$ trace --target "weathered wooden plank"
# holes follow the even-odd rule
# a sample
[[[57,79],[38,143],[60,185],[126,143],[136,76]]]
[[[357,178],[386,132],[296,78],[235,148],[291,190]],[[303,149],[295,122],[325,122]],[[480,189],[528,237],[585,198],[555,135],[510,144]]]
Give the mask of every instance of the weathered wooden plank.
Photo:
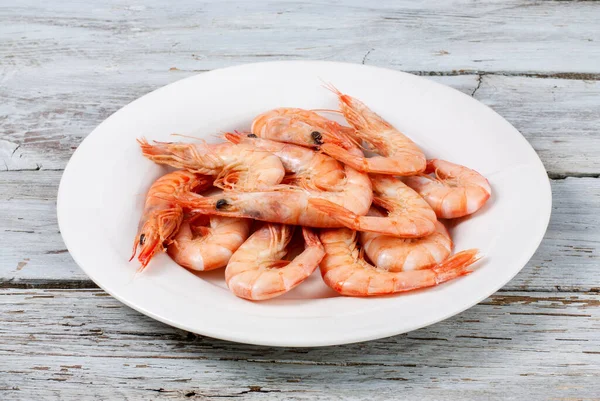
[[[515,126],[528,140],[538,153],[551,176],[588,175],[598,175],[600,171],[600,133],[597,126],[600,121],[600,81],[519,78],[502,76],[485,76],[481,77],[481,84],[475,92],[474,97],[495,110]]]
[[[3,120],[0,142],[0,169],[16,170],[23,169],[62,169],[79,143],[104,119],[122,106],[154,88],[177,79],[181,74],[171,75],[167,72],[156,76],[129,75],[131,82],[120,79],[116,81],[96,82],[93,77],[67,78],[40,94],[35,80],[39,79],[35,74],[24,81],[20,79],[10,79],[5,86],[0,87],[0,93],[5,101],[0,106],[0,115]],[[600,81],[591,81],[494,76],[486,75],[478,82],[478,75],[427,77],[470,94],[474,92],[477,99],[497,110],[519,129],[538,151],[551,175],[555,176],[578,175],[592,175],[600,173],[600,138],[595,123],[600,120]]]
[[[40,82],[39,72],[31,71],[29,74],[22,72],[5,80],[5,84],[0,87],[0,97],[4,99],[0,106],[0,120],[3,124],[0,128],[0,170],[13,170],[60,169],[64,168],[74,150],[94,128],[111,114],[135,99],[157,88],[182,78],[196,74],[192,72],[163,72],[149,75],[134,73],[119,75],[107,80],[99,80],[94,75],[74,76],[69,75],[49,79],[52,84],[44,84],[45,91],[39,92]],[[474,91],[477,85],[477,76],[446,76],[430,78],[470,94]]]
[[[199,71],[253,61],[306,58],[370,63],[405,70],[449,73],[463,69],[508,72],[529,71],[533,73],[556,71],[600,72],[599,32],[595,27],[600,8],[595,3],[529,2],[520,0],[509,2],[430,2],[416,6],[411,2],[305,4],[296,2],[266,3],[229,2],[216,4],[178,3],[178,7],[152,3],[139,7],[116,3],[104,7],[65,2],[50,7],[40,2],[23,7],[0,8],[0,35],[8,39],[0,43],[0,97],[4,100],[0,106],[0,169],[59,169],[64,167],[73,150],[92,129],[115,110],[151,90]],[[598,117],[598,82],[584,84],[568,80],[559,85],[521,78],[507,81],[507,90],[495,91],[492,77],[484,79],[477,97],[506,113],[543,154],[551,173],[558,176],[574,173],[598,174],[599,147],[589,125]],[[573,152],[577,135],[584,132],[586,152]],[[530,122],[542,108],[548,128]],[[506,43],[518,43],[511,57],[506,57]],[[580,108],[588,109],[589,124],[582,124]],[[541,35],[531,35],[529,27],[534,23]]]
[[[82,271],[78,268],[69,255],[58,231],[55,210],[56,189],[61,175],[60,171],[19,171],[0,173],[0,187],[4,189],[0,196],[0,247],[0,283],[4,286],[45,286],[64,285],[78,287],[91,285]],[[520,274],[506,286],[504,290],[552,291],[559,289],[566,291],[587,291],[600,289],[600,273],[598,266],[600,243],[600,232],[598,220],[600,213],[600,180],[593,178],[569,178],[553,181],[553,213],[547,234],[538,251]]]
[[[122,0],[115,0],[101,5],[76,1],[47,3],[30,0],[19,2],[19,8],[6,4],[0,10],[0,35],[10,38],[0,46],[0,55],[9,66],[33,68],[50,64],[69,71],[86,70],[100,75],[107,70],[144,72],[169,69],[202,70],[261,60],[302,58],[371,63],[418,71],[449,71],[463,69],[493,71],[600,72],[600,51],[597,45],[600,35],[597,29],[598,6],[592,2],[536,2],[521,0],[474,2],[466,0],[415,3],[408,0],[371,2],[326,0],[317,2],[283,1],[278,2],[258,1],[197,2],[190,0],[178,2],[176,8],[171,4],[154,0],[135,7]]]
[[[494,296],[473,308],[451,319],[411,333],[366,343],[324,348],[293,349],[241,345],[194,335],[169,327],[137,313],[98,290],[24,290],[0,289],[0,392],[2,399],[79,398],[85,385],[87,395],[102,398],[212,398],[244,396],[250,399],[309,399],[330,397],[336,399],[397,399],[400,393],[402,399],[519,399],[526,392],[528,399],[579,399],[598,396],[599,390],[600,309],[596,294],[506,293]]]
[[[500,112],[526,136],[541,156],[552,177],[596,175],[600,174],[597,127],[600,116],[600,32],[597,28],[600,5],[593,2],[534,2],[523,0],[475,2],[334,2],[215,2],[208,4],[184,0],[176,5],[151,1],[138,6],[116,0],[106,5],[68,1],[45,3],[29,1],[0,6],[0,170],[62,169],[78,144],[97,124],[123,105],[151,90],[197,72],[247,62],[284,59],[321,59],[371,64],[428,74],[482,74],[435,78],[475,97]],[[67,291],[0,289],[0,399],[171,398],[326,399],[596,399],[600,393],[599,326],[598,216],[600,179],[570,179],[553,181],[554,212],[546,238],[528,265],[503,291],[457,317],[418,331],[370,343],[318,349],[278,349],[240,345],[192,335],[151,320],[96,290]],[[91,286],[65,250],[56,224],[55,203],[60,171],[0,172],[0,286]],[[537,75],[564,79],[538,79]]]

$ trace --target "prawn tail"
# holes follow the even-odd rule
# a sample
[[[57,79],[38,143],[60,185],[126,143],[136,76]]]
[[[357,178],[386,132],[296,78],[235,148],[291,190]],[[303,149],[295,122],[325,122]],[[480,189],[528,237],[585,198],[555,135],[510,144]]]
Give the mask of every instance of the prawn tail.
[[[468,269],[471,265],[481,259],[482,256],[477,249],[470,249],[458,253],[452,256],[432,269],[434,271],[436,278],[436,283],[439,284],[453,279],[458,277],[472,273],[472,270]]]
[[[331,218],[335,220],[340,224],[348,228],[356,230],[360,229],[359,216],[355,213],[342,206],[326,200],[317,198],[309,200],[309,205],[326,214]]]
[[[344,147],[329,143],[326,143],[321,146],[321,150],[326,154],[343,163],[353,168],[362,172],[367,172],[368,170],[366,163],[366,159],[364,157],[350,152],[346,149]]]

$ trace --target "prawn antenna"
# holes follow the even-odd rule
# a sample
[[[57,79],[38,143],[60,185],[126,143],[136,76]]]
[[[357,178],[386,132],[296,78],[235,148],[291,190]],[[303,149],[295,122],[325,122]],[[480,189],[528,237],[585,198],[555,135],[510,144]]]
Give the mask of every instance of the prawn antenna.
[[[319,108],[315,109],[311,109],[309,110],[315,112],[332,113],[337,114],[341,114],[343,113],[339,110],[322,108]]]
[[[195,139],[204,142],[203,138],[196,136],[183,134],[173,133],[172,132],[171,136],[183,137],[184,138]]]
[[[343,95],[331,82],[327,82],[320,78],[321,82],[323,83],[322,86],[333,93],[338,96],[342,96]]]

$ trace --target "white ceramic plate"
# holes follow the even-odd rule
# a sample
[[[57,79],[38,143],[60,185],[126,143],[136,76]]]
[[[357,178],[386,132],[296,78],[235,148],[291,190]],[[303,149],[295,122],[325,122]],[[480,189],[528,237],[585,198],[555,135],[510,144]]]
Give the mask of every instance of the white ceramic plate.
[[[169,85],[140,98],[118,111],[97,127],[83,142],[72,157],[62,177],[58,197],[58,220],[64,240],[73,258],[92,280],[113,296],[134,309],[163,322],[195,333],[239,342],[277,346],[316,346],[349,343],[385,337],[413,330],[450,317],[474,305],[495,292],[519,272],[536,250],[546,230],[551,210],[551,191],[544,167],[533,149],[515,128],[493,111],[467,95],[420,77],[391,70],[342,63],[293,61],[251,64],[208,72]],[[341,297],[324,286],[317,271],[304,283],[283,297],[260,303],[238,299],[226,289],[222,271],[196,275],[178,266],[165,253],[156,256],[144,272],[136,275],[137,263],[128,261],[147,189],[166,170],[142,157],[135,139],[140,136],[158,140],[174,140],[170,133],[192,135],[214,142],[216,133],[234,129],[248,129],[253,116],[275,107],[336,108],[337,98],[322,87],[322,82],[331,82],[344,92],[360,99],[419,144],[429,157],[441,158],[474,168],[488,178],[493,188],[493,196],[484,208],[452,230],[456,250],[477,247],[486,255],[473,274],[437,287],[401,295],[366,299]]]

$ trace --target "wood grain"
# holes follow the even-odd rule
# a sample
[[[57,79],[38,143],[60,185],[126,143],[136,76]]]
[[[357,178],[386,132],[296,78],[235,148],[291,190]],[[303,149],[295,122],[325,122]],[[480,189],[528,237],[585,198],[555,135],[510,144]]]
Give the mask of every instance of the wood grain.
[[[486,75],[476,93],[478,98],[507,116],[543,155],[550,173],[555,176],[600,174],[598,136],[593,134],[593,121],[599,117],[598,82],[576,80],[600,78],[600,32],[596,28],[598,5],[594,2],[532,2],[528,1],[452,2],[428,2],[421,6],[407,1],[370,3],[325,1],[317,4],[286,1],[278,3],[233,1],[220,4],[200,4],[190,1],[179,2],[176,8],[155,1],[136,7],[119,1],[103,6],[64,1],[60,5],[35,2],[19,7],[0,7],[0,36],[8,38],[0,43],[0,122],[0,169],[63,169],[73,151],[90,131],[113,112],[138,97],[158,87],[199,72],[246,62],[302,58],[356,62],[430,74],[482,73]],[[473,85],[463,86],[467,79],[440,79],[471,94],[477,87],[477,76],[472,76]],[[563,81],[527,78],[505,78],[489,74],[523,74],[546,77],[577,78]],[[565,151],[580,150],[565,157]],[[533,23],[537,34],[531,35]]]
[[[595,176],[600,174],[600,136],[597,132],[597,123],[600,119],[600,81],[591,81],[495,76],[484,75],[478,83],[479,77],[474,75],[457,76],[433,76],[428,78],[453,87],[476,98],[494,109],[510,121],[530,142],[538,152],[552,177],[579,176]],[[119,81],[112,83],[91,82],[77,86],[69,85],[70,94],[62,93],[65,89],[51,88],[41,94],[36,89],[24,94],[19,80],[11,80],[4,86],[0,87],[0,95],[6,100],[0,106],[3,133],[0,142],[0,170],[14,170],[63,169],[74,150],[94,128],[114,111],[149,91],[177,79],[165,73],[161,80],[148,82],[145,78],[135,78],[130,82]],[[27,82],[26,87],[36,88],[35,83]]]
[[[492,108],[514,125],[528,140],[538,153],[551,177],[560,178],[567,176],[598,176],[600,172],[600,137],[598,129],[600,118],[600,81],[553,79],[539,79],[482,75],[481,84],[475,92],[474,97]]]
[[[0,186],[6,190],[0,194],[0,209],[8,212],[0,214],[0,248],[2,256],[0,263],[0,286],[38,286],[47,287],[66,286],[79,288],[93,285],[70,257],[59,233],[55,211],[56,188],[61,175],[60,171],[21,171],[0,173]],[[504,290],[539,291],[600,291],[600,272],[597,267],[600,248],[600,233],[598,219],[600,215],[600,180],[592,178],[568,178],[552,181],[553,197],[553,210],[550,224],[544,240],[536,253],[522,272],[506,286]]]
[[[18,68],[33,68],[53,66],[53,70],[75,75],[81,72],[101,75],[113,71],[137,73],[170,70],[207,70],[235,64],[274,59],[303,59],[336,60],[389,66],[411,71],[443,71],[466,70],[524,72],[565,72],[600,73],[600,50],[597,45],[600,35],[597,26],[598,5],[593,2],[531,1],[521,0],[474,2],[466,0],[415,3],[409,0],[372,2],[323,0],[318,2],[284,1],[277,2],[257,1],[198,2],[191,0],[180,1],[175,8],[170,3],[153,0],[136,6],[121,0],[112,0],[102,5],[71,0],[52,3],[21,1],[18,8],[5,4],[0,10],[0,34],[9,38],[0,47],[6,65]]]
[[[174,74],[167,71],[154,77],[136,74],[128,75],[127,78],[117,76],[118,81],[96,81],[83,76],[79,85],[76,78],[70,76],[60,80],[56,85],[48,85],[43,92],[37,90],[39,83],[34,81],[25,82],[21,79],[13,77],[0,86],[0,97],[6,100],[0,105],[0,116],[2,135],[0,139],[0,170],[48,170],[63,169],[74,151],[84,138],[99,124],[111,114],[137,98],[157,88],[182,78],[197,74],[193,72]],[[472,93],[477,85],[477,76],[469,76],[429,77],[466,93]],[[33,88],[29,93],[23,93],[23,86]]]
[[[429,399],[600,400],[600,311],[599,228],[600,204],[600,45],[600,2],[589,1],[465,0],[414,2],[408,0],[371,2],[324,0],[317,2],[283,1],[172,2],[111,0],[102,4],[72,0],[49,2],[27,0],[0,4],[0,296],[0,399],[205,399],[294,400],[339,399],[348,400]],[[553,213],[546,237],[524,270],[497,294],[457,316],[424,329],[378,341],[337,347],[298,349],[257,347],[220,341],[176,330],[131,310],[94,286],[73,261],[61,239],[56,220],[56,194],[62,170],[81,141],[103,120],[129,102],[161,86],[203,71],[250,62],[295,59],[329,60],[368,64],[412,72],[457,88],[495,109],[523,133],[539,154],[552,179]]]
[[[98,290],[24,290],[0,289],[0,313],[3,323],[0,329],[0,392],[2,399],[27,399],[67,398],[85,394],[103,398],[186,398],[211,399],[242,396],[249,399],[313,399],[317,398],[356,399],[403,399],[517,399],[526,385],[527,399],[581,399],[598,395],[600,315],[599,302],[595,294],[503,293],[492,297],[466,312],[438,324],[410,333],[367,343],[321,348],[293,349],[241,345],[194,335],[169,327],[137,313]]]

